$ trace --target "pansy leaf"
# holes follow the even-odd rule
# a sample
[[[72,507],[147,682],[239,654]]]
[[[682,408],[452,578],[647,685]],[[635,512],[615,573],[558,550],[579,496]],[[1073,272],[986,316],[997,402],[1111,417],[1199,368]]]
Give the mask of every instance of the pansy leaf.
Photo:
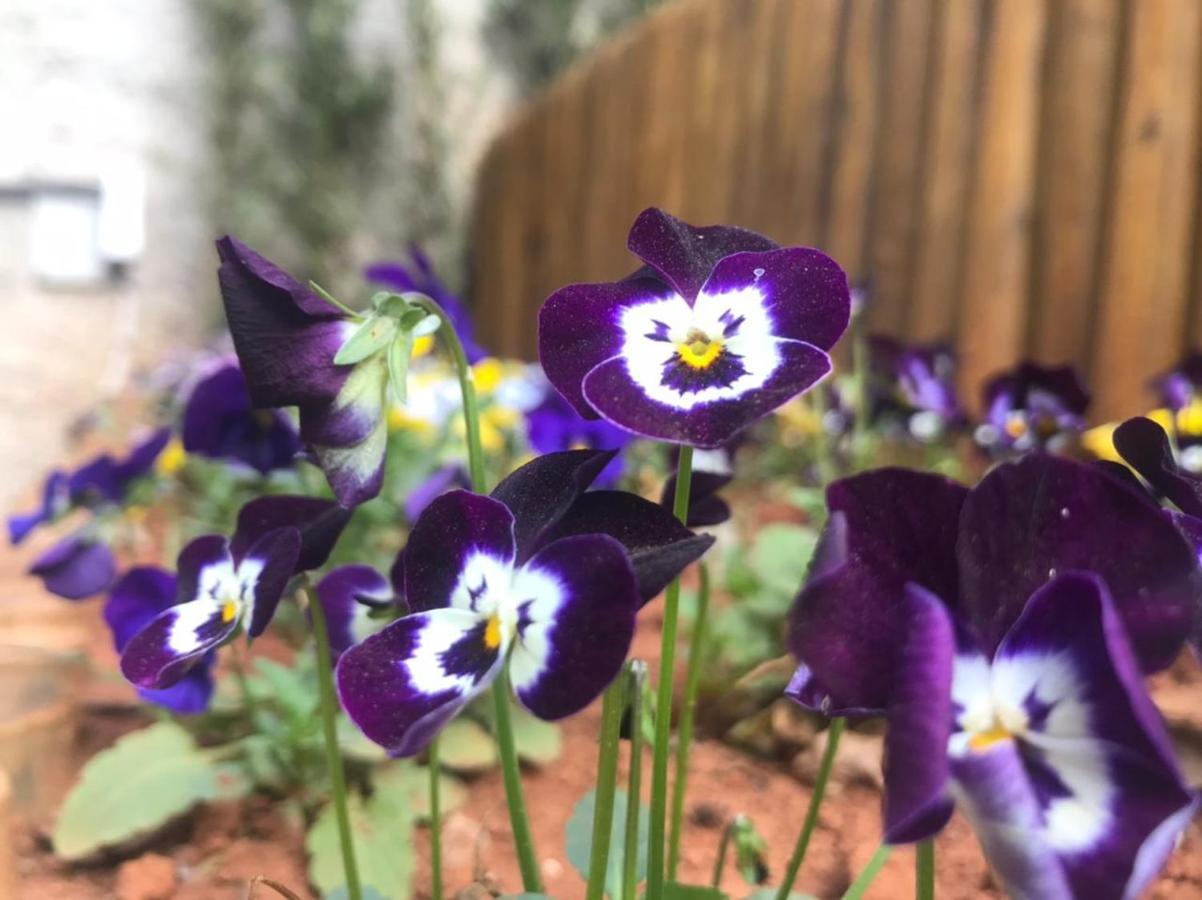
[[[588,881],[593,832],[593,825],[596,796],[594,791],[589,791],[576,805],[566,827],[566,849],[569,860],[584,880]],[[606,878],[606,891],[611,898],[620,896],[624,865],[624,845],[627,796],[625,791],[617,790],[614,795],[612,830]],[[646,875],[649,828],[649,811],[643,806],[639,815],[638,854],[635,869],[635,880],[640,880]]]
[[[164,721],[119,739],[113,746],[97,754],[85,766],[78,781],[65,800],[54,829],[53,842],[57,856],[67,860],[83,859],[102,849],[145,836],[198,803],[222,796],[221,770],[196,745],[190,733],[174,722]]]
[[[497,747],[492,735],[480,724],[466,717],[461,717],[449,723],[443,730],[439,738],[439,761],[442,766],[453,771],[465,773],[478,773],[492,768],[497,763]]]

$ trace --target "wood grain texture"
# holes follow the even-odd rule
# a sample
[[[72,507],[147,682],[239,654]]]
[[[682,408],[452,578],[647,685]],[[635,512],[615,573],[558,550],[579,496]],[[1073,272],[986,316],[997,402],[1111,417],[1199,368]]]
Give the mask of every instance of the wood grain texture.
[[[536,311],[547,294],[566,283],[622,277],[636,265],[625,248],[626,229],[640,209],[656,204],[696,224],[724,222],[755,228],[786,244],[817,244],[841,262],[853,280],[873,282],[872,328],[917,340],[952,338],[962,358],[964,398],[974,401],[983,378],[1029,354],[1047,362],[1073,362],[1087,369],[1098,397],[1093,419],[1133,414],[1147,407],[1146,379],[1202,338],[1202,183],[1198,178],[1202,100],[1202,1],[1175,0],[675,0],[584,59],[526,105],[496,140],[481,165],[473,228],[473,300],[484,338],[499,353],[534,356]]]
[[[1183,86],[1199,84],[1199,16],[1202,6],[1193,0],[1145,0],[1130,6],[1117,143],[1104,248],[1092,376],[1096,413],[1106,418],[1132,414],[1147,402],[1146,382],[1176,354],[1185,326],[1186,294],[1196,191],[1198,98]]]

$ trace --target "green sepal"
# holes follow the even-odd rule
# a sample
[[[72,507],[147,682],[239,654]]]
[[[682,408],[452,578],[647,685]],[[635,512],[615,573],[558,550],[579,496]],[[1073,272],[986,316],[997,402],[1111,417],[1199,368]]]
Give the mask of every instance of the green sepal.
[[[414,339],[413,332],[401,329],[388,349],[387,359],[391,386],[398,403],[404,405],[407,401],[407,372],[413,349]]]
[[[334,358],[335,365],[352,365],[360,362],[380,351],[391,343],[398,332],[398,321],[390,316],[371,315],[367,318],[341,346]]]

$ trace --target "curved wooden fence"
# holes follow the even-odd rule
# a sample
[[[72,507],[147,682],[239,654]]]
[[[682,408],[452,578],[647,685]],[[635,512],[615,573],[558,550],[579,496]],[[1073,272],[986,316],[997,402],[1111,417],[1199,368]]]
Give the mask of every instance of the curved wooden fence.
[[[474,301],[485,332],[499,351],[530,356],[535,349],[534,311],[549,292],[568,282],[617,278],[632,269],[624,234],[639,209],[656,204],[694,223],[732,222],[760,230],[780,241],[820,246],[875,289],[872,328],[915,339],[949,339],[960,349],[965,390],[974,396],[983,377],[1023,356],[1081,365],[1095,390],[1095,419],[1135,413],[1147,405],[1146,380],[1202,338],[1202,236],[1198,172],[1202,57],[1202,3],[1197,0],[678,0],[575,67],[528,106],[492,146],[482,167],[473,240]]]

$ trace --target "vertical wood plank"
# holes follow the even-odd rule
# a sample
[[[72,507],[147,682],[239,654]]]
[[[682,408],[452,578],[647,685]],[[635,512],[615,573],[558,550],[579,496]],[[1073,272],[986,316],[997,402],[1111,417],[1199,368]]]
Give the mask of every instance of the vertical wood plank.
[[[964,245],[965,199],[968,189],[982,24],[983,4],[978,0],[939,0],[932,66],[928,133],[921,162],[919,221],[906,331],[911,340],[926,342],[950,340],[954,337]]]
[[[1060,0],[1051,7],[1039,158],[1028,351],[1035,358],[1050,364],[1070,362],[1083,367],[1088,359],[1105,180],[1109,164],[1114,108],[1113,95],[1122,18],[1119,0]]]
[[[834,144],[828,209],[820,246],[844,267],[853,283],[862,282],[867,276],[866,248],[874,155],[878,122],[878,90],[880,83],[882,9],[880,0],[846,0],[844,29],[833,120]]]
[[[1195,0],[1148,0],[1130,5],[1126,59],[1109,219],[1106,225],[1092,381],[1095,389],[1095,416],[1107,419],[1139,413],[1149,400],[1145,382],[1174,354],[1185,326],[1185,299],[1196,183],[1198,98],[1187,87],[1198,87],[1199,19],[1202,8]]]
[[[961,391],[971,407],[985,377],[1015,362],[1021,354],[1026,332],[1026,312],[1039,93],[1045,20],[1045,0],[1004,0],[993,5],[983,64],[978,138],[970,192],[959,335]]]
[[[934,0],[908,0],[886,3],[886,49],[879,105],[880,127],[877,136],[873,200],[870,217],[869,274],[874,294],[868,317],[874,329],[899,335],[906,321],[906,291],[909,285],[917,222],[916,207],[921,131],[925,106]]]

